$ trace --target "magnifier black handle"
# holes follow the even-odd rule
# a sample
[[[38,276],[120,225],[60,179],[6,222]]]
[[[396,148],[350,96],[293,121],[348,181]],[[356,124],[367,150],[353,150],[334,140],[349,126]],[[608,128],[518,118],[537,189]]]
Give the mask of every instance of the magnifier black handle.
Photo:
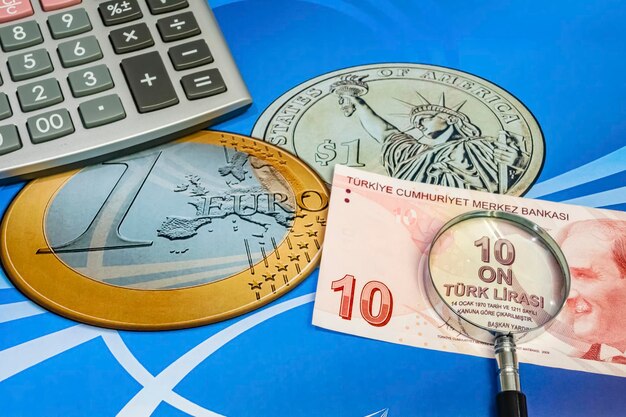
[[[497,394],[496,399],[497,412],[499,417],[528,417],[526,400],[526,396],[520,391],[502,391]]]

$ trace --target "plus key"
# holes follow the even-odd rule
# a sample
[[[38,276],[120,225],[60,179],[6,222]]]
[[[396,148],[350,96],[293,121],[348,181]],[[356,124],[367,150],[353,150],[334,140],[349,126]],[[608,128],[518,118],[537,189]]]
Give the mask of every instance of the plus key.
[[[125,77],[130,89],[137,108],[140,113],[145,113],[168,107],[180,103],[162,60],[158,52],[151,52],[143,55],[136,56],[122,60],[121,64]]]

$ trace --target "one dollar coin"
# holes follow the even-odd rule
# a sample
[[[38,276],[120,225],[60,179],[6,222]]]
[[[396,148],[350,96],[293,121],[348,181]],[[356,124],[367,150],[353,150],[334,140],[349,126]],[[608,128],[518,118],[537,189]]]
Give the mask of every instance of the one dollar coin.
[[[333,167],[340,164],[411,181],[512,195],[523,195],[539,176],[544,158],[544,140],[538,123],[528,109],[507,91],[488,81],[468,73],[438,66],[395,63],[367,65],[340,70],[314,78],[288,91],[268,107],[255,124],[252,135],[282,147],[305,161],[318,172],[327,183],[331,183]]]

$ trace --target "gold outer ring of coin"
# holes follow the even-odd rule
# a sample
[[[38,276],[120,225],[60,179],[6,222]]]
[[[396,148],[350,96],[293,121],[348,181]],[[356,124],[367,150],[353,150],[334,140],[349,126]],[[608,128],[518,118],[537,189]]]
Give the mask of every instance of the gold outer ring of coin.
[[[177,142],[191,142],[230,147],[270,163],[290,185],[297,202],[294,224],[274,251],[252,267],[219,281],[188,288],[161,290],[139,290],[110,285],[85,276],[69,268],[57,256],[35,257],[39,248],[49,248],[44,231],[44,223],[50,204],[57,193],[79,169],[30,182],[12,202],[4,217],[0,232],[1,241],[0,256],[7,274],[15,285],[32,300],[54,312],[78,321],[104,327],[133,330],[164,330],[192,327],[228,319],[261,307],[284,294],[303,281],[319,262],[327,214],[328,192],[325,185],[318,175],[298,159],[279,148],[262,141],[231,133],[205,131],[187,137]]]

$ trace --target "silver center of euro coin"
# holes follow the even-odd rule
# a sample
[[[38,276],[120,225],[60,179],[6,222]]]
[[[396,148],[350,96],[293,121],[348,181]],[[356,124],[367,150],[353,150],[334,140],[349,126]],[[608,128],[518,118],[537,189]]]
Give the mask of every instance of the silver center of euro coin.
[[[69,267],[86,276],[112,285],[142,289],[166,289],[190,287],[220,280],[246,269],[249,265],[258,262],[284,239],[292,224],[295,213],[295,199],[285,180],[266,162],[231,148],[191,142],[183,142],[152,149],[130,157],[115,160],[82,170],[67,182],[52,201],[45,220],[46,237],[54,253]]]
[[[410,64],[387,64],[354,67],[323,75],[294,88],[275,101],[261,116],[255,125],[252,135],[289,150],[314,168],[327,183],[331,183],[334,164],[342,164],[411,181],[520,196],[531,186],[540,172],[544,155],[544,142],[538,123],[522,103],[503,89],[483,79],[460,71],[434,66]]]

